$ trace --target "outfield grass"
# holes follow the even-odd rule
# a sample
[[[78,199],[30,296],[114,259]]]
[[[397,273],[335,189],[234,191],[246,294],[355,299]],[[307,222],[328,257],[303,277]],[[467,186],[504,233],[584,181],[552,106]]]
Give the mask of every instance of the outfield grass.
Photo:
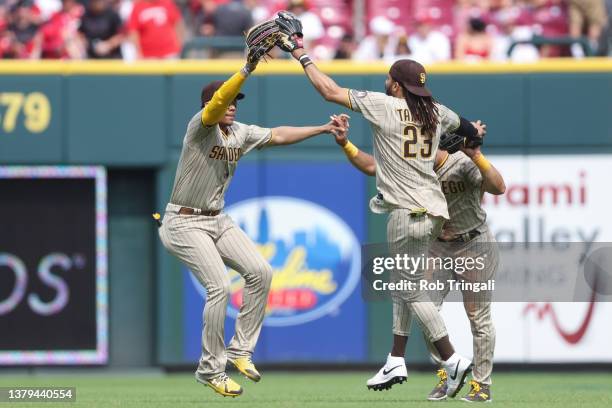
[[[255,384],[242,377],[234,376],[245,388],[244,394],[236,398],[226,398],[216,395],[209,389],[196,383],[191,375],[141,375],[119,376],[86,374],[70,376],[18,376],[0,375],[0,386],[75,386],[77,390],[77,402],[65,404],[53,403],[44,407],[147,407],[212,407],[231,406],[254,408],[330,408],[337,407],[346,408],[427,407],[438,404],[459,406],[466,403],[459,400],[437,403],[425,401],[424,397],[434,385],[435,379],[433,375],[410,373],[408,382],[385,392],[367,391],[365,381],[370,373],[305,373],[265,373],[261,383]],[[493,391],[494,403],[499,406],[524,408],[529,407],[612,407],[612,374],[591,374],[587,373],[569,374],[508,374],[495,374]],[[38,406],[42,404],[19,403],[13,405],[17,407]],[[467,386],[460,392],[461,397],[467,390]],[[0,402],[0,408],[9,405]]]

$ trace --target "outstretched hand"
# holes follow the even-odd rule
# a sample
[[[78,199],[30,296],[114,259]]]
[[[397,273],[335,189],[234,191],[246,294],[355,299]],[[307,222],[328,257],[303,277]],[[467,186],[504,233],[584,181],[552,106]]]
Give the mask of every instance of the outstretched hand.
[[[476,122],[471,122],[473,126],[477,129],[478,132],[478,136],[483,137],[486,135],[487,131],[487,125],[482,122],[481,120],[477,120]]]
[[[346,114],[335,115],[335,114],[330,116],[331,121],[330,123],[334,124],[337,128],[330,132],[334,135],[336,143],[341,146],[345,146],[348,141],[348,130],[350,126],[349,119],[350,117]]]
[[[321,127],[323,129],[321,133],[329,133],[334,135],[347,133],[348,129],[345,128],[345,124],[340,120],[335,118],[332,116],[330,116],[330,121]]]
[[[469,158],[473,159],[478,156],[481,152],[481,147],[479,144],[478,146],[468,147],[464,147],[460,150],[465,153]],[[487,125],[478,120],[475,122],[471,122],[473,126],[477,129],[478,133],[478,137],[483,138],[487,131],[486,129]]]

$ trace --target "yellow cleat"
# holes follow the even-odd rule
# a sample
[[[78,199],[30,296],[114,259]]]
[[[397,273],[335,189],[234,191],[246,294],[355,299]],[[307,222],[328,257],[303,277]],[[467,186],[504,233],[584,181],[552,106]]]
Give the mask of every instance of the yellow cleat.
[[[237,370],[241,372],[244,375],[251,380],[255,382],[259,382],[261,378],[260,374],[257,370],[250,357],[239,357],[235,359],[228,358],[228,361],[235,366]]]
[[[241,395],[243,391],[242,387],[224,373],[223,373],[215,377],[207,380],[206,379],[204,383],[211,388],[216,392],[224,396],[228,396],[235,397]]]

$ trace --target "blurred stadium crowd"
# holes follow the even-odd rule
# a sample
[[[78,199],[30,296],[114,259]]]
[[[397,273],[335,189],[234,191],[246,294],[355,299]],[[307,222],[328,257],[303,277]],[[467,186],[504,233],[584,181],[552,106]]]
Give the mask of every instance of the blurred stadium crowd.
[[[147,58],[180,58],[185,45],[204,38],[207,52],[194,56],[204,58],[233,57],[241,54],[235,45],[252,24],[272,17],[278,10],[289,9],[302,20],[308,48],[317,59],[392,60],[409,57],[426,64],[454,59],[471,61],[496,60],[532,61],[545,57],[583,57],[593,55],[612,55],[612,0],[0,0],[0,56],[5,59],[79,59],[122,58],[128,60]]]

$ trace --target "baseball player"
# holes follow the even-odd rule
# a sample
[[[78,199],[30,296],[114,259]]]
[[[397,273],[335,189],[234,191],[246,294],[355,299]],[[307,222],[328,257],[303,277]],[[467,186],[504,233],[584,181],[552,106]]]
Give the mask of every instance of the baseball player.
[[[440,233],[443,221],[448,218],[446,202],[433,168],[435,155],[441,133],[454,132],[473,140],[485,132],[484,126],[475,127],[468,121],[434,100],[431,93],[425,86],[427,76],[424,67],[413,60],[399,60],[391,66],[385,82],[385,93],[353,90],[340,87],[328,76],[321,72],[308,56],[301,45],[301,23],[289,13],[280,12],[276,22],[281,28],[281,40],[276,44],[299,61],[312,84],[325,100],[339,104],[361,114],[370,122],[374,140],[374,157],[376,164],[376,183],[379,194],[370,201],[371,211],[378,213],[388,213],[387,238],[391,254],[426,254],[428,246]],[[414,314],[441,357],[443,367],[450,371],[447,390],[449,396],[454,397],[463,385],[472,367],[470,360],[456,353],[451,343],[443,320],[435,304],[430,301],[423,290],[394,292],[393,303],[406,303],[410,315]],[[394,278],[418,283],[423,277],[423,269],[392,271]],[[356,148],[348,143],[346,149],[353,152]]]
[[[261,377],[251,359],[262,325],[272,276],[272,269],[248,237],[223,210],[225,193],[235,172],[239,160],[250,151],[268,146],[293,144],[322,133],[329,133],[339,128],[331,122],[321,126],[264,128],[235,121],[238,103],[245,96],[239,90],[255,67],[249,62],[244,68],[225,81],[213,81],[203,88],[201,95],[201,108],[188,123],[172,191],[159,232],[161,240],[166,249],[186,265],[208,292],[203,314],[202,353],[195,376],[197,381],[209,386],[223,396],[236,396],[242,393],[242,387],[225,374],[227,360],[249,379],[258,382]],[[235,334],[226,349],[224,341],[224,325],[229,294],[230,282],[225,265],[235,269],[245,280],[243,302],[236,320]]]
[[[474,282],[486,282],[494,279],[499,260],[498,248],[486,222],[486,214],[480,202],[485,192],[496,195],[505,193],[505,183],[499,171],[491,165],[478,148],[464,148],[453,155],[444,150],[444,139],[435,157],[435,170],[447,202],[450,219],[446,221],[437,243],[430,248],[430,256],[458,258],[467,255],[473,258],[482,257],[487,260],[483,269],[473,268],[460,274],[453,272],[453,278]],[[464,290],[462,294],[465,308],[472,329],[474,363],[473,378],[470,382],[471,390],[461,399],[471,402],[486,402],[492,400],[490,388],[493,357],[495,342],[495,331],[491,317],[491,292]],[[368,387],[381,390],[391,388],[392,384],[404,382],[406,374],[404,353],[411,326],[407,305],[394,302],[394,343],[386,365],[367,382]],[[350,162],[367,175],[374,176],[376,171],[375,158],[366,153],[352,149],[347,156]],[[427,398],[432,401],[447,399],[448,373],[442,366],[436,374],[440,379]],[[335,133],[336,142],[346,151],[348,142],[347,132]],[[426,343],[435,361],[440,364],[440,356],[431,341],[425,336]],[[435,302],[439,309],[449,290],[448,284]],[[332,118],[348,130],[347,116]],[[435,273],[436,280],[444,282],[452,277]]]

